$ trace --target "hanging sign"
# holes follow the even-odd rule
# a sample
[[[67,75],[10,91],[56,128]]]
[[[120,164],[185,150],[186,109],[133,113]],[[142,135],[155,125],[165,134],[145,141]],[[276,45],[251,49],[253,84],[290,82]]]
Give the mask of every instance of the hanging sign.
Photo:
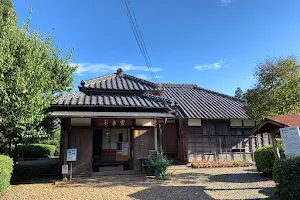
[[[132,120],[124,119],[98,119],[96,124],[97,124],[98,127],[122,127],[131,126],[132,124]]]
[[[284,151],[286,156],[300,156],[300,134],[299,127],[297,126],[291,126],[293,127],[280,128],[280,132],[282,140],[283,145],[284,147]]]
[[[68,174],[69,173],[68,170],[68,165],[62,165],[62,174]]]
[[[77,155],[77,149],[73,148],[75,149],[67,149],[67,161],[76,161]]]

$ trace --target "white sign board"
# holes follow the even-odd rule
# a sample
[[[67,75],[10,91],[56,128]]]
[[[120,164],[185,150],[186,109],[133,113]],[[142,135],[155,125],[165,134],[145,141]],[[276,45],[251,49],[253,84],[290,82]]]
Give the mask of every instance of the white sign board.
[[[68,165],[62,165],[62,174],[68,174]]]
[[[284,147],[285,155],[288,156],[300,156],[300,134],[299,127],[297,126],[293,126],[291,127],[281,128],[280,131],[281,136],[283,145]]]
[[[122,142],[122,155],[128,155],[128,142]]]
[[[77,155],[77,149],[67,149],[67,161],[76,161]]]

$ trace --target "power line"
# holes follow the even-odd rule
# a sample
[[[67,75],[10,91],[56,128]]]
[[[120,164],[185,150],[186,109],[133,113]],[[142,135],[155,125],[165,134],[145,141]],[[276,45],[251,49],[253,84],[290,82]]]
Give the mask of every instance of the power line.
[[[137,22],[136,16],[131,5],[129,0],[122,0],[126,14],[129,20],[129,22],[130,24],[135,37],[135,39],[143,56],[147,67],[151,76],[154,80],[158,86],[158,89],[161,90],[162,88],[161,84],[158,81],[156,75],[155,77],[155,72],[153,68],[152,63],[149,56],[145,42],[143,38]],[[129,8],[130,6],[130,10]]]

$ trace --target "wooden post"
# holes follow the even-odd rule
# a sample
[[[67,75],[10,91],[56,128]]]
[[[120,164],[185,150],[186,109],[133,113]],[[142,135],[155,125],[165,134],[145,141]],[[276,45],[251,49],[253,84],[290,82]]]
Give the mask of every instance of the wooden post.
[[[280,157],[280,155],[279,151],[275,137],[275,134],[273,133],[269,133],[269,135],[271,139],[274,152],[275,159],[279,159]]]
[[[158,137],[157,131],[157,127],[154,127],[154,147],[157,152],[158,148],[158,144],[157,135]]]
[[[163,150],[162,143],[163,143],[162,136],[162,129],[161,124],[158,125],[159,131],[159,150],[162,154]]]

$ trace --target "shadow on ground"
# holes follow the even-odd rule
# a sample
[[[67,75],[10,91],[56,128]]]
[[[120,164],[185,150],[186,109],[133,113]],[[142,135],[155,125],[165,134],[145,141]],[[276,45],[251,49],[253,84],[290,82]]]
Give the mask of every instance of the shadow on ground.
[[[268,181],[272,180],[270,178],[261,176],[259,173],[239,173],[237,174],[225,174],[213,175],[209,177],[209,181],[212,182],[218,182],[235,183],[248,183],[255,182]]]
[[[143,190],[130,195],[129,196],[129,197],[142,200],[151,200],[155,199],[166,200],[172,199],[173,200],[181,199],[198,200],[202,199],[209,200],[215,199],[205,193],[204,188],[205,187],[199,186],[156,186],[158,187],[154,187]]]
[[[216,199],[214,198],[207,193],[209,191],[213,191],[224,190],[224,192],[230,190],[235,190],[239,191],[244,190],[255,190],[259,189],[259,193],[263,194],[265,195],[267,199],[271,199],[273,200],[277,199],[275,196],[273,188],[242,188],[220,189],[210,189],[203,186],[158,186],[154,187],[148,188],[147,189],[137,192],[133,194],[129,195],[129,197],[142,200],[151,200],[155,199],[166,200],[172,199],[173,200],[181,199],[198,200],[212,200]],[[226,199],[231,200],[235,200],[236,198],[232,199],[227,197]],[[258,198],[249,198],[252,199],[260,199]]]
[[[15,166],[15,167],[11,181],[11,184],[15,185],[22,184],[43,183],[52,183],[58,179],[58,167],[59,159],[57,158],[42,158],[38,159],[33,159],[21,161],[18,161]]]

